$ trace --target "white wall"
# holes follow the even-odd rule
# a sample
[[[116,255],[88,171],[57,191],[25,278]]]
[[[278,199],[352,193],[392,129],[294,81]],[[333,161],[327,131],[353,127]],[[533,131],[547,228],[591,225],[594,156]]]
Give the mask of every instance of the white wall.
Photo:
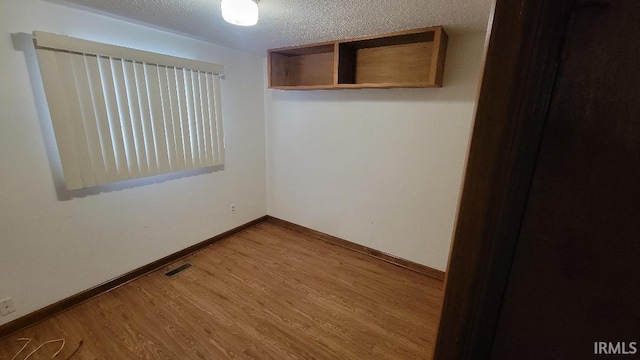
[[[38,0],[1,0],[0,5],[0,203],[0,299],[12,296],[18,311],[0,319],[2,324],[172,253],[266,214],[264,107],[264,91],[262,58],[169,33]],[[26,35],[35,29],[223,64],[227,66],[226,79],[222,81],[222,98],[227,155],[225,169],[220,171],[166,176],[114,185],[95,191],[78,192],[75,197],[55,187],[60,184],[60,168],[41,83],[30,71],[36,70],[33,47]],[[237,213],[231,216],[228,210],[230,202],[237,204]]]
[[[450,38],[445,70],[444,87],[437,89],[294,91],[268,90],[265,94],[267,149],[267,185],[269,214],[304,226],[441,270],[446,268],[480,71],[485,34],[467,34]]]

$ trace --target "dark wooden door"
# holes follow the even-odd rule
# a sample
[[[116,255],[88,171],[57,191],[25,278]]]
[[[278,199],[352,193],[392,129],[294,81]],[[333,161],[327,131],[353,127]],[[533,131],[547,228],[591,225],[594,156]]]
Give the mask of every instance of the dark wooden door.
[[[491,352],[491,358],[497,360],[617,358],[617,356],[594,356],[594,342],[625,342],[627,352],[633,352],[628,343],[636,341],[639,352],[621,358],[640,358],[640,1],[636,0],[586,1],[573,11],[565,39],[563,54],[551,101],[536,165]]]

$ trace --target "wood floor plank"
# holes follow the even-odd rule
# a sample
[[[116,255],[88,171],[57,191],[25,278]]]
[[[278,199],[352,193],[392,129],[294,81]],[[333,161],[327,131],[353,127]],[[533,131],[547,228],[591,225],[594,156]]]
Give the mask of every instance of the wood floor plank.
[[[24,356],[44,341],[64,337],[68,344],[58,358],[66,359],[82,340],[82,347],[71,359],[278,359],[429,359],[433,350],[443,290],[441,281],[323,241],[269,222],[263,222],[229,238],[218,242],[189,257],[17,333],[0,341],[0,359],[10,359],[23,345],[17,338],[26,337],[35,339],[22,354]],[[191,267],[169,279],[163,273],[186,262],[192,263]],[[49,359],[56,348],[52,343],[29,359]]]

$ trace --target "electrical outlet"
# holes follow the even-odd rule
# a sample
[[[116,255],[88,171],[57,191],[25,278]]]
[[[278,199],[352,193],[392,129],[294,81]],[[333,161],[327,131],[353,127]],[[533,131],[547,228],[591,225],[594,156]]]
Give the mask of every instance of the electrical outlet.
[[[15,307],[12,298],[7,298],[5,299],[0,301],[0,316],[5,316],[11,313],[15,312]]]
[[[230,210],[231,214],[235,214],[236,210],[236,204],[230,204]]]

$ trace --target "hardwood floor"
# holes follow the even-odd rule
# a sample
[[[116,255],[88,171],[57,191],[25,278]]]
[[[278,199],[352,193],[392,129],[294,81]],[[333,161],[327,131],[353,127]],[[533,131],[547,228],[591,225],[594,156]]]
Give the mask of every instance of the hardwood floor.
[[[21,359],[45,340],[64,338],[68,342],[56,359],[68,359],[82,339],[83,344],[71,360],[94,359],[277,359],[431,359],[443,293],[441,281],[267,222],[263,222],[201,251],[160,271],[155,272],[6,338],[0,342],[0,358],[9,360],[24,344],[16,339],[28,337],[34,340],[17,359]],[[50,359],[60,344],[48,344],[28,360]],[[163,274],[185,262],[194,265],[170,279]]]

